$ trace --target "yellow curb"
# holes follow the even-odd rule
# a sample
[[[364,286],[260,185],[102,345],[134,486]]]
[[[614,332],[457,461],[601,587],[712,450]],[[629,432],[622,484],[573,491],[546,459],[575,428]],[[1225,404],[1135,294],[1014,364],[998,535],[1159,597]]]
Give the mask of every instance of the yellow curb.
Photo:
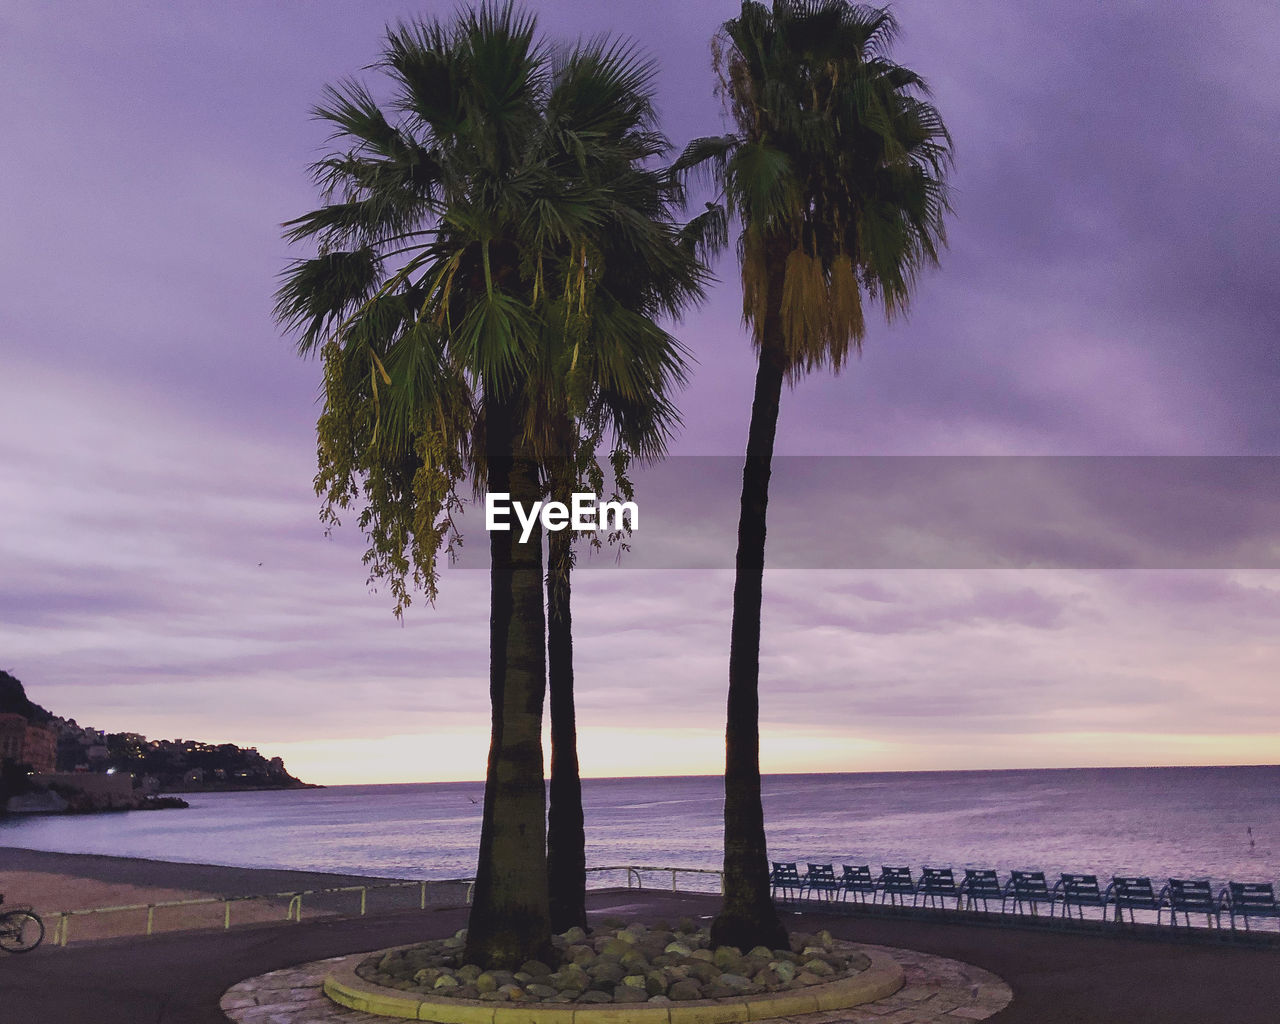
[[[747,998],[747,1007],[751,1019],[760,1019],[768,1017],[787,1017],[817,1012],[818,1008],[816,996],[803,990],[776,994],[764,1008],[760,1004],[762,997],[755,996]]]
[[[335,1002],[352,1009],[367,1012],[375,1015],[418,1020],[418,1000],[399,996],[378,994],[371,991],[352,988],[335,976],[336,972],[325,978],[323,989],[325,995]]]
[[[752,1020],[750,1008],[746,1002],[711,1000],[691,1000],[654,1008],[669,1011],[670,1024],[732,1024]]]
[[[818,1011],[837,1010],[880,1000],[899,991],[905,983],[904,973],[900,965],[885,954],[870,954],[871,965],[857,976],[814,988]]]
[[[367,982],[356,975],[355,968],[370,955],[366,952],[339,961],[325,978],[323,989],[327,997],[340,1005],[376,1015],[434,1022],[438,1024],[729,1024],[853,1007],[885,998],[901,989],[905,980],[901,966],[885,953],[863,950],[871,965],[856,976],[798,990],[753,996],[740,1000],[698,1000],[668,1004],[595,1004],[588,1006],[565,1004],[511,1005],[459,999],[441,999],[405,994]]]
[[[503,1003],[494,1008],[494,1024],[574,1024],[574,1007],[566,1004],[541,1004],[536,1006],[524,1004],[513,1005]]]

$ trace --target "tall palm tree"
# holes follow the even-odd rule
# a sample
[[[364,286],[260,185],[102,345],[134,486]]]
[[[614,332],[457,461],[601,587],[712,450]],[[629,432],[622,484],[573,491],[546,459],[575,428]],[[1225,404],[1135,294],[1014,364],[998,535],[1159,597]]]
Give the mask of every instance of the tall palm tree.
[[[585,828],[576,735],[571,603],[572,571],[577,559],[571,535],[564,531],[548,535],[547,628],[551,763],[547,845],[551,922],[556,933],[586,924],[586,881]],[[560,424],[563,451],[572,451],[576,445],[580,456],[552,459],[547,474],[549,496],[566,504],[575,490],[604,494],[604,474],[595,455],[600,439],[600,413],[605,406],[616,413],[629,406],[641,415],[614,419],[615,445],[610,458],[617,487],[626,501],[634,497],[627,470],[633,459],[650,461],[663,455],[668,435],[679,419],[664,397],[672,384],[683,383],[683,347],[654,346],[652,353],[663,357],[661,363],[643,371],[644,358],[634,361],[642,367],[642,377],[652,379],[638,404],[616,395],[600,395],[585,418],[564,418]],[[602,547],[603,541],[594,537],[593,544]]]
[[[545,374],[543,422],[549,433],[548,489],[552,498],[567,502],[574,489],[603,493],[603,474],[594,454],[603,440],[611,440],[614,476],[623,488],[630,486],[624,469],[634,457],[644,461],[660,457],[679,418],[668,396],[684,381],[685,349],[656,325],[659,319],[674,317],[701,293],[705,272],[683,235],[675,233],[670,216],[683,197],[677,180],[653,165],[669,146],[657,129],[652,100],[653,65],[626,47],[597,43],[577,49],[548,114],[562,143],[552,162],[558,173],[607,194],[588,279],[586,312],[562,338],[559,369]],[[551,759],[548,824],[548,866],[552,922],[557,931],[585,923],[585,837],[576,739],[571,606],[573,551],[569,533],[549,535],[547,591]]]
[[[738,217],[744,313],[759,357],[743,474],[731,637],[726,735],[724,899],[712,930],[715,942],[744,948],[780,945],[786,935],[771,902],[760,790],[758,699],[760,627],[768,490],[782,383],[829,366],[836,373],[864,337],[864,298],[878,300],[889,318],[905,310],[917,271],[937,262],[948,208],[945,178],[951,159],[951,139],[919,76],[888,59],[897,24],[888,11],[837,0],[774,0],[771,6],[746,0],[738,17],[725,23],[713,43],[715,63],[735,131],[689,144],[676,167],[709,169],[724,199],[699,220],[711,245],[727,243],[726,214]]]
[[[315,240],[319,252],[290,266],[277,297],[277,317],[297,334],[302,353],[323,352],[326,403],[318,424],[322,515],[332,519],[355,503],[367,537],[370,578],[386,578],[401,611],[415,582],[434,598],[436,553],[451,542],[457,485],[469,475],[475,484],[529,505],[546,493],[549,460],[565,456],[566,436],[555,424],[566,418],[595,417],[624,439],[636,406],[663,415],[665,388],[680,375],[679,348],[653,318],[675,312],[699,291],[698,266],[666,214],[679,193],[667,176],[644,166],[666,143],[656,131],[648,93],[649,65],[623,46],[597,42],[555,55],[536,42],[534,21],[509,5],[462,13],[451,25],[421,21],[390,29],[381,63],[394,88],[388,117],[358,81],[330,88],[316,114],[333,124],[341,147],[314,168],[327,204],[290,223],[290,238]],[[512,532],[491,532],[490,686],[492,730],[468,957],[489,966],[511,966],[548,953],[550,933],[541,726],[546,680],[542,539],[536,527],[524,544]],[[618,280],[625,266],[644,281]]]

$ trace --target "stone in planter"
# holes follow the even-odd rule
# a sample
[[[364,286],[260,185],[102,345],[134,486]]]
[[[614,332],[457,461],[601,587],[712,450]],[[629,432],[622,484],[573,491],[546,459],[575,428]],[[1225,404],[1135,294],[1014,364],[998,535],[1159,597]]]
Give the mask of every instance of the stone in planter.
[[[584,970],[574,965],[570,965],[558,972],[551,974],[545,980],[547,984],[553,985],[559,989],[569,989],[581,991],[587,988],[590,982],[590,978]]]
[[[633,944],[615,936],[606,938],[597,948],[598,953],[605,956],[610,956],[619,958],[626,953],[631,950]]]
[[[643,973],[649,969],[650,965],[646,957],[639,951],[634,949],[622,955],[620,959],[620,965],[631,973]]]
[[[551,967],[540,961],[534,960],[530,960],[521,965],[520,971],[534,978],[544,978],[552,973]]]
[[[766,967],[752,975],[752,979],[755,984],[771,991],[782,985],[782,978],[774,971]]]
[[[592,980],[608,982],[614,984],[618,983],[625,977],[627,972],[619,963],[601,962],[588,969],[586,973]]]

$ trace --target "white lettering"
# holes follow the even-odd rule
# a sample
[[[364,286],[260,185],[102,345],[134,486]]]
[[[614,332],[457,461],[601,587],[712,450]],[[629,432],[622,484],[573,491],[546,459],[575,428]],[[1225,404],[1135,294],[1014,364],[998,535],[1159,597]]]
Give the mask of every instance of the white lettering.
[[[546,503],[543,507],[541,515],[541,521],[543,528],[552,531],[561,531],[568,525],[570,515],[568,509],[563,503],[553,501]]]
[[[595,511],[594,507],[595,497],[594,493],[574,492],[572,496],[572,517],[571,526],[573,530],[578,532],[591,531],[596,528],[596,522],[593,514]]]
[[[639,511],[637,502],[600,502],[593,492],[573,492],[569,506],[559,501],[535,501],[528,509],[522,502],[512,501],[509,492],[491,492],[485,496],[485,526],[488,531],[511,531],[513,527],[510,518],[513,513],[520,526],[519,543],[527,543],[535,524],[540,523],[545,530],[557,532],[566,528],[579,532],[637,530]]]
[[[624,514],[629,516],[631,529],[638,529],[638,505],[634,502],[602,502],[598,508],[598,530],[620,530],[624,529],[623,520]],[[614,525],[610,526],[609,521],[611,513],[614,517]]]
[[[501,515],[506,516],[510,511],[510,506],[499,502],[508,502],[510,498],[509,492],[486,493],[486,530],[491,532],[496,531],[509,531],[511,527],[508,522],[499,522],[496,516]]]
[[[512,506],[523,530],[518,541],[522,544],[527,541],[534,525],[538,520],[542,504],[541,500],[533,503],[532,508],[527,515],[522,503],[513,501]]]

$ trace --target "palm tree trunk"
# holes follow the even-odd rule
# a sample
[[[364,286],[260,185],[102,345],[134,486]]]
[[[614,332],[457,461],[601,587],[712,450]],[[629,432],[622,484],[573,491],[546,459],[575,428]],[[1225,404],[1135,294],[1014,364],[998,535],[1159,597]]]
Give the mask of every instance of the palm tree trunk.
[[[491,572],[490,681],[492,728],[474,898],[468,926],[466,961],[490,968],[516,969],[528,959],[547,959],[551,953],[546,861],[545,795],[541,731],[546,675],[541,529],[536,525],[523,545],[514,531],[490,532]],[[494,492],[506,492],[529,508],[540,496],[536,463],[513,444],[516,420],[499,400],[485,400],[489,443],[489,487]]]
[[[549,533],[547,586],[549,695],[551,738],[551,763],[547,847],[551,924],[554,932],[560,933],[574,926],[586,927],[585,892],[585,832],[576,738],[571,609],[571,534],[566,530]]]
[[[758,697],[761,612],[768,492],[785,361],[779,333],[766,331],[757,373],[743,477],[732,619],[726,730],[724,886],[722,908],[712,924],[711,936],[714,945],[732,945],[745,951],[759,944],[771,949],[787,948],[787,934],[772,903],[760,787]]]

